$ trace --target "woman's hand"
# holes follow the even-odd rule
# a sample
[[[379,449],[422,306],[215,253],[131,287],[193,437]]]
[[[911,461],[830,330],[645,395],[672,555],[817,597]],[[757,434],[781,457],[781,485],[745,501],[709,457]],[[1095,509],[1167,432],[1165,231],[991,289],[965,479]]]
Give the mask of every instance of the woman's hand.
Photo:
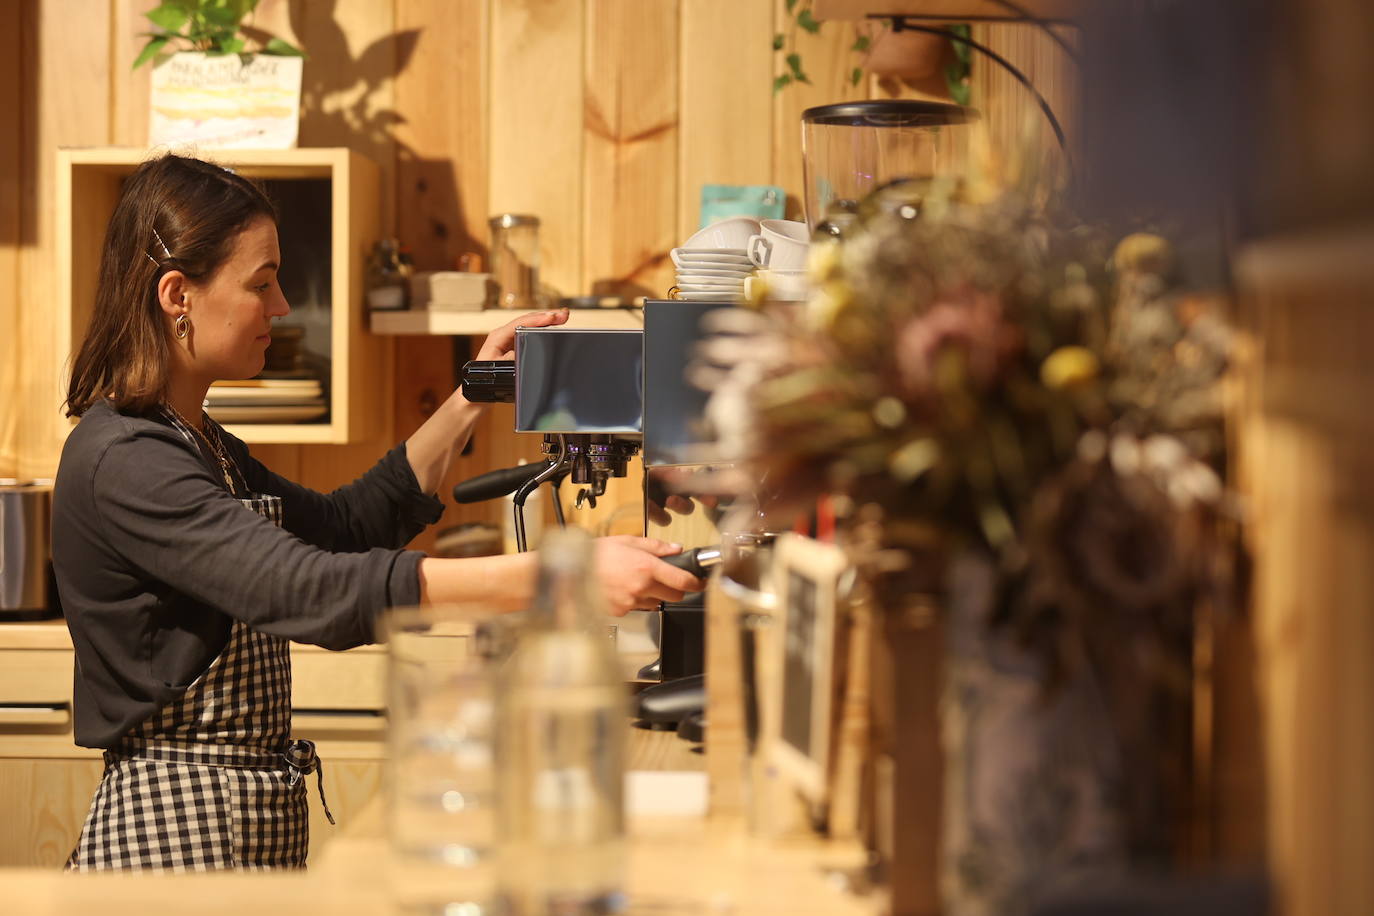
[[[473,359],[481,361],[506,360],[514,358],[514,342],[516,329],[520,327],[545,327],[561,325],[567,322],[569,315],[568,309],[555,309],[547,311],[527,313],[490,332]]]
[[[660,601],[674,602],[682,600],[686,592],[702,590],[706,585],[703,581],[662,561],[660,557],[676,555],[682,548],[656,539],[630,536],[614,536],[596,539],[596,559],[597,573],[613,616],[622,616],[630,610],[653,607]]]

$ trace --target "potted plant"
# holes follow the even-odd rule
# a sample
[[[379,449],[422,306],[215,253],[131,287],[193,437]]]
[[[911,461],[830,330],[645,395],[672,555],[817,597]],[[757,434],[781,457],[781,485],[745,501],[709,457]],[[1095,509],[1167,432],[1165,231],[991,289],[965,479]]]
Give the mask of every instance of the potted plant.
[[[281,38],[266,35],[250,44],[250,28],[243,23],[254,11],[260,0],[167,0],[145,14],[155,27],[133,66],[154,63],[150,94],[149,145],[190,143],[229,148],[289,148],[295,146],[299,121],[303,52]]]
[[[900,93],[900,84],[928,95],[947,96],[960,105],[969,105],[970,50],[966,44],[948,37],[914,29],[897,30],[885,20],[867,19],[856,24],[854,41],[849,50],[857,57],[846,75],[846,83],[858,87],[866,71],[877,76],[885,89],[894,94]],[[820,33],[822,22],[814,17],[811,0],[785,0],[786,28],[773,36],[773,51],[783,54],[784,71],[774,77],[773,88],[775,93],[794,83],[811,83],[796,43],[798,30],[813,35]],[[968,39],[971,30],[967,24],[949,26],[950,35]]]

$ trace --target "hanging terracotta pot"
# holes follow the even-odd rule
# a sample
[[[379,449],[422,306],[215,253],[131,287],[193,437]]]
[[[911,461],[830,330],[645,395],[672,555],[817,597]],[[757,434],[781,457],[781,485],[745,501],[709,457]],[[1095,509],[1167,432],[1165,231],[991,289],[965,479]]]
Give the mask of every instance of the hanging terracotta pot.
[[[874,21],[865,21],[859,25],[860,34],[869,36],[870,44],[864,66],[867,71],[875,75],[883,82],[896,81],[923,94],[948,97],[944,68],[953,60],[953,51],[949,39],[925,32],[907,30],[895,31],[888,25]]]

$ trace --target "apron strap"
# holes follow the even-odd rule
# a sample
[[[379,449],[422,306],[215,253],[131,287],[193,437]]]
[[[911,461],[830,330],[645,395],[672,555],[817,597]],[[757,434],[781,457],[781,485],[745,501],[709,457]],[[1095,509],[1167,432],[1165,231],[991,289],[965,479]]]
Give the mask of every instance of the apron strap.
[[[336,823],[328,806],[323,787],[323,766],[313,742],[305,739],[298,739],[291,742],[282,755],[287,767],[287,784],[294,786],[312,771],[316,773],[318,791],[325,814],[331,826]]]

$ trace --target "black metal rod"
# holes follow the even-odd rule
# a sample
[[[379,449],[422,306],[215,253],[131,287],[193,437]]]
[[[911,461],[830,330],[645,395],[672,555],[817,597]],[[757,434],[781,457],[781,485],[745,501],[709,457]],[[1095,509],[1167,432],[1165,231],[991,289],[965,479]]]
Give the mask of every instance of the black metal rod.
[[[954,41],[960,42],[988,57],[1008,72],[1032,94],[1049,123],[1061,148],[1068,154],[1066,138],[1060,123],[1049,104],[1024,73],[999,54],[986,46],[969,38],[962,37],[946,28],[910,24],[904,17],[891,17],[894,31],[910,30],[942,36]]]
[[[557,474],[567,459],[568,455],[565,437],[559,434],[560,451],[557,460],[551,461],[546,469],[520,486],[513,496],[513,507],[517,552],[524,553],[527,549],[527,542],[523,511],[525,502],[530,493],[546,480]]]

